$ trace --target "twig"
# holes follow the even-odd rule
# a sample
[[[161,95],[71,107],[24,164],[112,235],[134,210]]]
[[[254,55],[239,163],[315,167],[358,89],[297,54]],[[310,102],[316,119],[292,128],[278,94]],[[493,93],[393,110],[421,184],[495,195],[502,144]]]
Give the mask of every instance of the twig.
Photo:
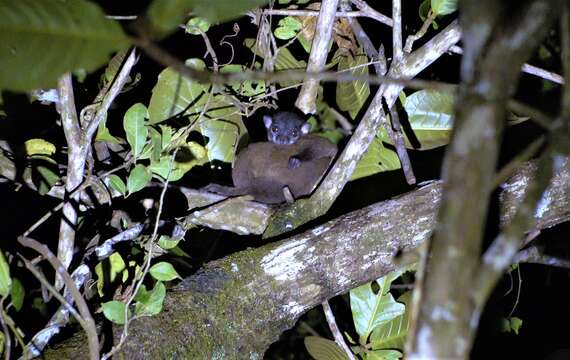
[[[8,327],[5,318],[7,315],[4,310],[3,301],[4,303],[4,298],[2,298],[0,304],[0,323],[2,327],[4,338],[4,348],[3,350],[4,354],[4,358],[5,360],[9,360],[10,359],[11,349],[11,339]]]
[[[565,268],[570,269],[570,260],[566,259],[559,258],[554,256],[545,255],[542,250],[537,246],[531,246],[518,252],[514,258],[513,262],[518,263],[530,263],[546,265],[556,267]]]
[[[395,147],[402,166],[402,169],[405,175],[407,183],[410,185],[414,185],[416,182],[416,180],[405,144],[398,113],[397,112],[396,106],[392,106],[389,110],[391,122],[385,121],[385,128],[390,138],[393,142]]]
[[[333,313],[328,300],[326,300],[321,304],[323,309],[327,322],[337,344],[346,354],[350,360],[357,360],[353,353],[347,345],[341,333],[340,332]]]
[[[536,123],[545,129],[549,129],[553,122],[552,118],[547,115],[543,113],[539,110],[518,101],[512,99],[509,100],[507,105],[510,110],[515,112],[519,114],[528,116]]]
[[[376,20],[387,25],[391,26],[392,22],[390,18],[370,8],[364,10],[358,11],[341,11],[336,13],[335,17],[355,18],[358,17],[368,17]],[[290,16],[297,16],[302,17],[313,16],[318,16],[319,12],[318,11],[310,10],[284,9],[268,9],[263,11],[263,15]]]
[[[369,6],[365,1],[361,0],[351,0],[354,5],[362,11],[365,15],[366,16],[374,19],[380,22],[389,26],[393,26],[393,20],[390,18],[382,14]]]
[[[31,238],[21,236],[18,240],[23,246],[32,248],[39,253],[48,261],[56,272],[62,279],[74,301],[77,305],[80,315],[78,320],[84,329],[88,338],[90,358],[92,360],[99,360],[99,343],[94,321],[85,300],[79,292],[72,278],[55,255],[51,252],[47,246],[42,244]],[[62,304],[67,303],[63,297],[49,285],[48,288],[59,301],[63,300]],[[34,271],[29,267],[32,272]],[[69,309],[72,314],[74,313]],[[33,268],[33,265],[29,265]]]
[[[326,82],[346,82],[363,81],[372,84],[400,85],[413,89],[434,89],[444,91],[450,91],[456,88],[455,85],[441,82],[412,79],[405,77],[400,78],[387,76],[375,75],[355,75],[351,73],[343,72],[342,73],[325,71],[321,72],[289,71],[270,72],[258,71],[249,71],[230,73],[217,73],[206,71],[201,71],[185,66],[184,63],[149,40],[140,38],[131,40],[151,58],[159,63],[172,68],[183,76],[202,83],[206,83],[225,84],[247,80],[272,82],[295,81],[301,81],[312,80]]]
[[[114,346],[108,353],[103,355],[101,359],[104,360],[108,359],[120,349],[128,337],[128,330],[129,324],[132,319],[128,319],[128,310],[130,305],[134,299],[143,283],[144,279],[149,271],[152,257],[154,242],[157,236],[160,219],[163,207],[165,194],[167,189],[174,159],[178,150],[175,150],[171,157],[169,168],[159,200],[158,209],[153,232],[149,240],[148,252],[145,258],[145,263],[140,274],[139,280],[130,296],[125,304],[125,316],[123,330],[118,344]]]
[[[560,75],[556,73],[545,70],[529,64],[523,64],[521,68],[522,71],[529,74],[560,84],[565,84],[564,78]],[[462,48],[458,46],[453,46],[449,51],[458,54],[463,54]]]
[[[430,9],[430,10],[427,17],[419,31],[414,34],[407,37],[405,46],[404,51],[406,53],[410,53],[412,49],[413,45],[414,42],[424,36],[429,28],[429,27],[433,22],[435,19],[437,15]]]
[[[25,348],[30,351],[30,356],[24,356],[24,359],[35,357],[40,355],[49,342],[60,330],[60,328],[64,326],[68,323],[70,310],[75,311],[72,305],[73,303],[73,298],[67,288],[63,296],[65,303],[62,303],[55,313],[52,316],[45,327],[34,335],[28,344]],[[87,280],[91,274],[88,266],[83,264],[76,269],[71,275],[75,285],[79,289]],[[32,260],[29,264],[33,265]]]

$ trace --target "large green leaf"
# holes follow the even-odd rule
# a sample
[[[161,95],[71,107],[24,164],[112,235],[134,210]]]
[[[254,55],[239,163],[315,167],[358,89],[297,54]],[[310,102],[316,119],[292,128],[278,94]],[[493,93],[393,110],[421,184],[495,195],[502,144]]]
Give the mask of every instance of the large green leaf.
[[[154,264],[149,270],[151,276],[157,280],[162,281],[170,281],[181,277],[179,275],[171,264],[165,261]]]
[[[149,9],[149,16],[154,26],[162,31],[167,31],[175,29],[178,25],[184,21],[186,14],[191,13],[197,16],[202,17],[213,23],[221,23],[241,16],[246,11],[265,4],[269,0],[218,0],[214,1],[210,0],[154,0]]]
[[[350,179],[352,181],[364,177],[373,175],[377,173],[399,169],[401,166],[398,156],[396,152],[384,146],[381,139],[379,137],[375,137],[365,154],[358,163]]]
[[[453,125],[453,120],[454,94],[450,92],[431,90],[422,90],[414,93],[407,97],[404,106],[407,113],[411,128],[421,145],[421,150],[426,150],[446,145],[449,141]],[[381,130],[381,137],[389,143],[389,139],[384,130]],[[411,147],[410,143],[406,140],[406,146]]]
[[[350,291],[350,303],[354,322],[357,333],[360,335],[360,343],[365,344],[371,332],[378,326],[391,320],[404,313],[405,307],[404,305],[395,301],[393,297],[389,292],[390,286],[392,281],[402,274],[403,271],[395,271],[381,278],[376,281],[379,287],[379,291],[375,294],[372,288],[372,283],[368,283],[361,286]]]
[[[56,85],[58,77],[64,73],[82,68],[92,72],[106,62],[111,52],[119,50],[128,45],[127,39],[118,23],[105,17],[105,15],[94,2],[83,0],[20,0],[16,1],[0,0],[0,89],[24,91],[42,87],[48,88]]]
[[[152,174],[150,170],[143,165],[137,164],[131,171],[127,180],[127,189],[129,195],[136,192],[141,190],[149,183],[152,178]]]
[[[348,112],[353,120],[354,120],[370,94],[370,87],[368,82],[359,80],[360,81],[342,82],[337,83],[336,90],[336,100],[340,109]],[[368,63],[368,57],[364,55],[359,51],[359,55],[353,57],[350,55],[340,56],[338,67],[339,72],[346,71],[350,71],[354,76],[369,75],[368,66],[363,64]]]
[[[149,114],[149,124],[155,124],[166,120],[175,116],[187,115],[195,119],[208,99],[208,94],[206,94],[207,86],[184,77],[174,70],[175,69],[167,68],[159,74],[157,83],[153,88],[148,110]],[[199,59],[191,59],[186,62],[186,65],[196,69],[204,69],[205,65],[203,61]]]
[[[396,349],[403,350],[406,337],[408,333],[409,325],[409,317],[411,298],[411,292],[409,291],[399,297],[397,302],[404,303],[406,308],[404,313],[387,322],[376,327],[373,331],[370,337],[370,341],[373,349]]]
[[[209,139],[206,146],[209,161],[218,160],[226,162],[232,162],[234,157],[237,146],[247,134],[247,130],[244,125],[239,112],[233,105],[227,104],[222,96],[217,96],[213,103],[217,109],[208,112],[209,119],[201,119],[199,125],[201,134]]]
[[[124,302],[113,300],[112,301],[106,302],[101,304],[104,316],[109,320],[115,323],[120,325],[124,324],[125,320],[125,316],[126,306]],[[129,316],[130,318],[130,311]]]
[[[439,16],[447,15],[452,13],[457,10],[457,0],[431,0],[431,7],[434,13]]]
[[[129,145],[131,146],[133,156],[136,160],[141,155],[148,135],[148,130],[145,126],[145,120],[148,116],[148,112],[145,106],[140,103],[138,103],[131,106],[124,115],[123,125]]]
[[[9,295],[11,291],[12,283],[12,279],[10,275],[10,270],[8,262],[7,262],[2,250],[0,250],[0,297],[5,297]]]
[[[397,360],[401,358],[403,354],[400,352],[396,350],[374,350],[369,352],[365,354],[364,360]]]
[[[321,337],[315,336],[309,336],[304,338],[304,343],[307,350],[312,357],[317,360],[345,360],[349,358],[343,351],[335,342]]]
[[[140,316],[151,316],[159,314],[161,312],[166,292],[165,286],[162,282],[158,282],[153,289],[154,290],[148,291],[142,287],[140,288],[136,298],[137,301],[135,307],[135,315]]]

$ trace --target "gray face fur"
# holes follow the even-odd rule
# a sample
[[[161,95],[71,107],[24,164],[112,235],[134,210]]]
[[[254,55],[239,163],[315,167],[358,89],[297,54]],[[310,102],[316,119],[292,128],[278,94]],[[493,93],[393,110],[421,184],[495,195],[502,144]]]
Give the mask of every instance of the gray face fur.
[[[296,143],[301,137],[309,133],[310,129],[310,124],[302,121],[296,114],[289,112],[279,112],[272,117],[267,115],[264,116],[264,122],[267,132],[268,141],[281,145],[288,145]]]

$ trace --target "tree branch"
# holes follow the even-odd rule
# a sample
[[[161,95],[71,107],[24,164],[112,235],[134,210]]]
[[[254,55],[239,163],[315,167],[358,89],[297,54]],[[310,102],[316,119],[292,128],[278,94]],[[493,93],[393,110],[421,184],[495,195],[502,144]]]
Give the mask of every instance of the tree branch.
[[[270,344],[276,340],[282,331],[292,326],[302,313],[327,299],[382,276],[415,260],[415,249],[427,239],[436,225],[436,215],[441,199],[441,182],[435,182],[427,186],[396,198],[369,206],[346,215],[286,240],[237,253],[206,265],[196,274],[188,278],[172,292],[168,292],[162,313],[154,317],[138,319],[130,325],[129,337],[122,350],[122,355],[129,359],[166,358],[211,358],[217,354],[228,358],[243,357],[260,357]],[[537,215],[537,226],[541,228],[552,226],[570,218],[570,172],[563,170],[555,176],[552,201],[548,210]],[[503,218],[516,210],[533,173],[527,170],[531,165],[523,167],[518,177],[504,185],[502,209]],[[78,333],[75,338],[45,353],[46,359],[85,358],[84,334]],[[120,338],[121,327],[115,327],[115,342]],[[393,257],[398,252],[404,252],[402,258]]]

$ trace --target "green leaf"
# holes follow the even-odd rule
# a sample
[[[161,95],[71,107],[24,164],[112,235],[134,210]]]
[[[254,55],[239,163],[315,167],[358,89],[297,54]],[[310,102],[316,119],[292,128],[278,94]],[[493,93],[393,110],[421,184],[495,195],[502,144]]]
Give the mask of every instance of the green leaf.
[[[394,349],[403,350],[405,341],[409,328],[409,317],[411,298],[411,292],[409,291],[400,296],[398,302],[405,304],[405,312],[391,320],[376,327],[373,331],[370,337],[370,342],[372,345],[372,349]]]
[[[177,167],[177,163],[171,159],[171,156],[165,156],[157,161],[152,161],[148,168],[149,170],[165,179],[168,177],[171,182],[180,180],[184,175],[186,171],[183,170]]]
[[[0,250],[0,297],[5,297],[9,295],[11,291],[12,284],[12,280],[10,274],[10,269],[5,257],[3,251]]]
[[[210,161],[214,160],[218,160],[226,162],[232,162],[234,158],[237,145],[241,141],[247,136],[247,130],[244,125],[239,111],[234,107],[221,108],[216,106],[218,109],[207,113],[216,119],[204,119],[200,121],[199,126],[201,134],[209,139],[206,146],[208,157]],[[213,103],[217,103],[216,99]]]
[[[431,7],[434,13],[439,16],[447,15],[452,13],[456,11],[457,9],[457,0],[431,0]]]
[[[364,155],[358,163],[349,181],[351,181],[378,173],[388,171],[400,169],[401,165],[398,156],[396,152],[384,146],[381,139],[379,137],[375,137]]]
[[[337,83],[336,90],[336,100],[340,109],[348,112],[353,120],[354,120],[362,107],[370,95],[370,87],[367,81],[360,81],[342,82]],[[367,65],[363,65],[369,61],[367,56],[363,55],[360,48],[357,56],[353,58],[352,55],[340,56],[338,67],[339,72],[348,71],[355,76],[366,75],[369,73]]]
[[[185,78],[176,71],[170,68],[166,68],[159,74],[157,83],[153,88],[148,110],[149,116],[149,124],[155,124],[166,120],[176,116],[188,115],[191,121],[195,120],[209,97],[205,93],[208,87],[195,81]],[[191,59],[186,61],[186,66],[201,70],[205,68],[204,62],[199,59]]]
[[[360,343],[365,345],[371,332],[378,326],[391,320],[404,313],[405,307],[403,304],[397,303],[389,292],[391,282],[401,275],[402,271],[395,271],[377,280],[379,290],[377,294],[373,292],[371,283],[363,285],[350,291],[350,303],[354,322],[357,333],[360,335]]]
[[[124,115],[123,126],[126,133],[127,140],[131,147],[133,155],[135,159],[140,156],[145,145],[148,134],[148,130],[145,126],[145,120],[148,116],[148,112],[145,106],[141,103],[137,103],[130,107]]]
[[[43,317],[46,317],[47,315],[47,306],[42,297],[34,297],[32,301],[32,308],[37,310]]]
[[[307,350],[312,357],[317,360],[345,360],[349,358],[344,352],[335,342],[321,337],[315,336],[309,336],[304,338],[304,343]]]
[[[199,17],[194,17],[187,22],[186,27],[186,33],[194,35],[200,35],[200,31],[196,30],[199,29],[204,33],[208,31],[211,25],[210,22],[203,18]]]
[[[150,20],[155,27],[162,31],[168,31],[176,28],[179,24],[183,22],[186,15],[191,12],[195,15],[204,18],[212,23],[220,23],[240,17],[246,11],[265,4],[269,0],[218,0],[214,1],[210,0],[154,0],[151,5],[148,12]]]
[[[169,237],[164,235],[161,235],[158,241],[158,245],[163,249],[168,250],[172,249],[177,246],[180,241],[181,240],[173,240]]]
[[[152,161],[156,161],[160,159],[162,151],[162,144],[161,133],[157,130],[151,126],[148,127],[148,129],[150,134],[151,144],[150,142],[151,148],[151,159]]]
[[[98,263],[95,267],[95,273],[97,276],[97,287],[99,295],[104,296],[103,289],[106,284],[106,280],[109,283],[113,283],[120,274],[126,269],[126,265],[124,261],[119,253],[113,253],[110,257]],[[103,272],[107,270],[107,273]]]
[[[407,113],[411,128],[421,145],[421,150],[431,149],[448,144],[450,139],[453,123],[454,93],[434,90],[422,90],[414,93],[407,97],[404,107]],[[390,142],[389,138],[383,129],[380,136],[385,142]],[[411,147],[411,145],[406,138],[406,146]]]
[[[513,332],[518,335],[523,322],[520,318],[516,317],[513,317],[509,318],[503,318],[501,321],[501,331],[506,333]]]
[[[113,81],[120,70],[123,62],[127,54],[127,50],[122,50],[113,56],[109,62],[107,66],[103,75],[103,80],[105,84]]]
[[[38,139],[30,139],[25,142],[24,145],[27,156],[40,155],[44,155],[49,156],[53,155],[56,151],[56,147],[51,143],[45,140],[37,138]]]
[[[150,181],[152,177],[152,173],[144,166],[138,163],[133,169],[129,175],[127,182],[127,187],[129,195],[138,191],[144,188]]]
[[[141,316],[151,316],[159,314],[161,312],[166,292],[165,286],[162,282],[158,282],[155,286],[152,291],[144,292],[139,296],[135,305],[135,314]]]
[[[159,126],[161,130],[161,137],[162,141],[161,146],[162,146],[162,150],[165,150],[169,145],[172,138],[172,128],[164,125],[159,125]]]
[[[113,300],[112,301],[106,302],[101,304],[104,316],[109,320],[116,324],[123,325],[125,322],[125,316],[126,306],[124,302]],[[129,316],[130,318],[130,313]]]
[[[113,174],[109,176],[109,183],[110,187],[122,194],[123,196],[127,194],[126,193],[127,189],[125,184],[122,179],[118,176],[114,174]]]
[[[287,17],[283,18],[278,22],[278,26],[274,32],[276,38],[283,40],[288,40],[296,36],[298,32],[302,29],[302,23],[297,19],[288,15]]]
[[[23,305],[24,300],[25,296],[25,290],[22,284],[19,280],[19,279],[14,277],[13,279],[11,291],[11,301],[16,311],[20,311]]]
[[[257,96],[265,93],[265,82],[253,82],[249,80],[241,80],[239,81],[235,81],[229,84],[233,90],[242,95],[247,96]],[[229,64],[224,66],[220,70],[220,72],[225,73],[235,73],[247,71],[247,67],[243,65],[235,64]]]
[[[128,46],[127,38],[117,22],[106,18],[105,14],[94,2],[83,0],[64,1],[58,0],[20,0],[16,1],[0,0],[0,61],[2,65],[0,73],[0,89],[23,91],[39,88],[52,88],[56,86],[57,80],[63,73],[83,68],[90,72],[107,62],[109,54]],[[38,53],[41,53],[41,61],[38,61]]]
[[[159,262],[152,266],[149,271],[152,277],[160,281],[170,281],[176,278],[180,278],[180,277],[174,268],[170,263],[166,262]]]
[[[366,352],[365,360],[397,360],[401,358],[402,358],[403,354],[400,352],[396,350],[375,350],[367,353]]]
[[[33,169],[33,173],[32,177],[34,182],[38,189],[38,193],[41,195],[47,194],[54,185],[59,181],[60,177],[56,172],[57,170],[57,166],[46,161],[42,161],[38,159],[34,159],[32,163]]]

